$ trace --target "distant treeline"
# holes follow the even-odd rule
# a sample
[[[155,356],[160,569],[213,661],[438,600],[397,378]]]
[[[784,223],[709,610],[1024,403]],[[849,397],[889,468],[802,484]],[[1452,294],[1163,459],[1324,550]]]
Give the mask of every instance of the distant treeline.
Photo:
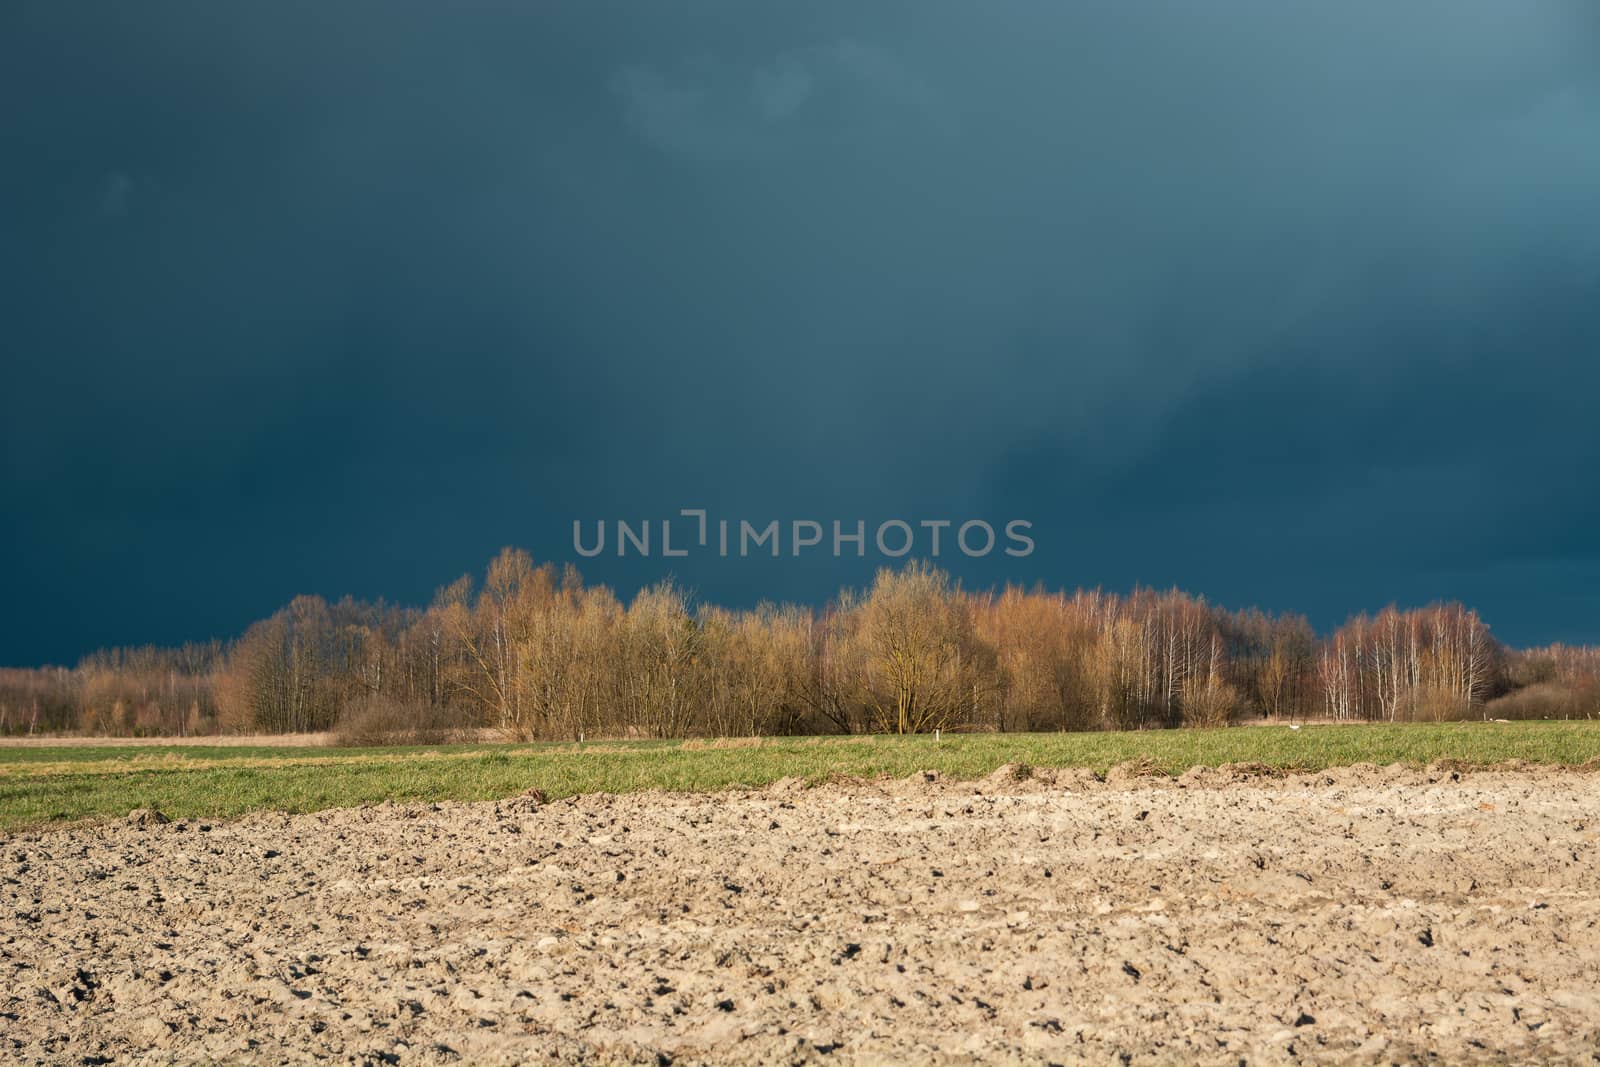
[[[1406,721],[1469,718],[1578,718],[1600,716],[1600,649],[1561,647],[1513,651],[1497,643],[1475,613],[1453,603],[1360,616],[1322,637],[1301,616],[1225,610],[1182,592],[966,592],[927,564],[881,571],[866,592],[845,592],[824,610],[774,605],[743,612],[695,604],[670,581],[644,590],[626,604],[604,586],[585,586],[574,569],[535,565],[525,552],[507,549],[492,562],[480,587],[466,576],[441,590],[427,610],[303,595],[231,643],[109,650],[86,657],[76,668],[0,669],[0,733],[139,735],[336,731],[350,741],[427,740],[487,727],[527,739],[726,736],[751,734],[1119,729],[1222,725],[1254,718]]]

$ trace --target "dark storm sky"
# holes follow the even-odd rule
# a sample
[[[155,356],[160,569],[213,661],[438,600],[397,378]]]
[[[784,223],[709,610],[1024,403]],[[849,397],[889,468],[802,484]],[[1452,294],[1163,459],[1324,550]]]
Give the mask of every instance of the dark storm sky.
[[[886,2],[192,3],[82,4],[10,0],[0,10],[0,378],[3,448],[0,663],[69,662],[93,646],[231,635],[301,591],[426,602],[434,588],[511,543],[566,561],[573,519],[658,518],[695,505],[735,519],[1027,518],[1039,547],[1030,559],[943,560],[970,584],[1179,585],[1230,605],[1305,610],[1320,627],[1386,603],[1460,597],[1511,641],[1600,641],[1600,12],[1590,0]],[[789,560],[585,560],[584,573],[630,591],[671,571],[711,601],[822,600],[879,561]]]

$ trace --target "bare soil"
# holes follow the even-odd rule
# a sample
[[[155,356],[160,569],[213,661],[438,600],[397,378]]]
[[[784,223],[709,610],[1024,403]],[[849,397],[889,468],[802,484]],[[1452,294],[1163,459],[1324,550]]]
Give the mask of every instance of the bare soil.
[[[1121,768],[1102,784],[1083,771],[1031,777],[1007,769],[978,784],[915,779],[708,795],[634,795],[260,815],[223,823],[165,823],[155,816],[5,838],[0,876],[0,1060],[45,1063],[242,1061],[679,1063],[1215,1063],[1600,1062],[1600,774],[1527,769],[1465,772],[1362,767],[1281,778],[1242,768],[1191,772],[1176,782]]]

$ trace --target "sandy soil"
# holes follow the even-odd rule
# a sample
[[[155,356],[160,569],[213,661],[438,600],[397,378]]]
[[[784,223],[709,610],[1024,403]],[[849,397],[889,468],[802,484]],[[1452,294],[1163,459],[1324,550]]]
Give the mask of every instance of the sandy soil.
[[[50,1063],[333,1060],[338,1062],[961,1063],[1600,1062],[1600,774],[1515,769],[1461,774],[1364,767],[1265,781],[1237,768],[1154,782],[1122,770],[1101,784],[1078,772],[1020,781],[1003,772],[982,783],[902,781],[702,796],[649,795],[262,815],[214,825],[143,820],[5,838],[0,877],[0,1061]]]

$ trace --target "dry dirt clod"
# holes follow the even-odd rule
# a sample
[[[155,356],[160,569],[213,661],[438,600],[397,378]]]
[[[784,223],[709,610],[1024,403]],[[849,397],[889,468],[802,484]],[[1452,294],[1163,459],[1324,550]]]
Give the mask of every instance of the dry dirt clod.
[[[149,808],[139,808],[131,811],[124,821],[128,825],[141,828],[167,824],[171,821],[167,816],[157,810]]]

